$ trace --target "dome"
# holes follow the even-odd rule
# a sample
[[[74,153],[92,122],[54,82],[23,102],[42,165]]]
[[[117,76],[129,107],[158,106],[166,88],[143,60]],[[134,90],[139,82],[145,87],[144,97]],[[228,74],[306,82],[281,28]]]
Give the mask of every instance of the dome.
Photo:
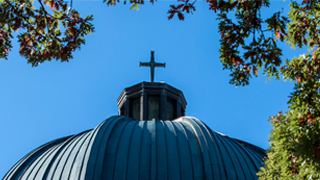
[[[95,128],[78,134],[58,139],[41,146],[28,154],[15,164],[5,176],[4,180],[21,179],[100,179],[113,179],[117,180],[122,179],[126,179],[130,180],[139,179],[145,180],[152,179],[169,179],[173,180],[180,179],[186,180],[191,179],[257,179],[256,174],[262,165],[264,156],[266,155],[264,150],[248,143],[232,138],[212,130],[201,121],[193,117],[184,116],[170,121],[154,120],[151,121],[135,120],[127,116],[113,116],[103,122]]]

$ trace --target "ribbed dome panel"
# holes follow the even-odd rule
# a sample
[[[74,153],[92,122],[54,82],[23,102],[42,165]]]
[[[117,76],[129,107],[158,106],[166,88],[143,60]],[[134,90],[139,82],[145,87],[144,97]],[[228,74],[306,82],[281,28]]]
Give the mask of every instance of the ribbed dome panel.
[[[202,122],[195,118],[191,117],[182,117],[172,121],[137,121],[125,116],[113,116],[102,123],[94,129],[83,132],[79,134],[52,141],[34,150],[23,158],[4,176],[4,180],[19,179],[69,179],[120,180],[124,179],[133,180],[160,180],[165,179],[174,180],[181,179],[186,180],[191,179],[257,179],[256,174],[262,165],[265,154],[264,150],[248,143],[238,140],[229,137],[213,131]]]

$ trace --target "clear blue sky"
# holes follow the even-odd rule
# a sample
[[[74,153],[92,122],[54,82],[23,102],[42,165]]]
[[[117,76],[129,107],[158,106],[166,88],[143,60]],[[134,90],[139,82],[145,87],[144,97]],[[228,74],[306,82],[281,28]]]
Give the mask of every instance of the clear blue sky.
[[[0,61],[0,178],[21,158],[34,149],[51,140],[93,128],[109,117],[117,114],[117,107],[116,100],[124,88],[143,81],[149,81],[149,68],[139,68],[139,61],[150,61],[150,51],[154,48],[156,61],[161,62],[166,62],[167,68],[156,68],[155,81],[163,81],[183,91],[188,102],[187,109],[188,115],[196,117],[201,120],[214,130],[259,146],[265,149],[269,147],[268,138],[271,128],[268,117],[276,114],[280,110],[287,110],[288,95],[292,91],[293,83],[281,81],[270,81],[266,83],[266,79],[261,72],[259,78],[252,79],[250,85],[246,87],[236,87],[229,84],[229,72],[223,70],[219,58],[219,43],[218,24],[215,13],[208,10],[208,4],[200,1],[196,3],[196,12],[192,15],[187,15],[185,21],[180,21],[175,18],[171,21],[167,21],[167,10],[174,1],[166,1],[156,2],[153,6],[148,3],[140,8],[140,12],[129,11],[130,5],[118,5],[114,7],[107,7],[101,0],[89,1],[74,0],[74,7],[83,15],[93,14],[96,31],[86,38],[86,44],[81,50],[74,53],[74,59],[68,63],[52,62],[46,62],[33,69],[25,60],[19,56],[17,42],[7,61]],[[304,51],[298,50],[294,51],[283,43],[284,57],[291,58]],[[272,1],[271,11],[278,11],[289,3],[281,1]],[[263,11],[263,16],[268,14],[268,11]]]

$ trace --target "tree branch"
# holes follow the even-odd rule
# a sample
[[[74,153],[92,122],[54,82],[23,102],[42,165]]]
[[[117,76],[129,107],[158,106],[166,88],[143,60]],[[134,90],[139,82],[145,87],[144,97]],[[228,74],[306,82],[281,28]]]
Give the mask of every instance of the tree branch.
[[[49,35],[49,27],[47,21],[47,16],[50,15],[51,18],[51,15],[49,14],[48,13],[45,8],[42,2],[42,0],[38,0],[38,1],[43,9],[43,10],[45,14],[46,25],[48,33]]]

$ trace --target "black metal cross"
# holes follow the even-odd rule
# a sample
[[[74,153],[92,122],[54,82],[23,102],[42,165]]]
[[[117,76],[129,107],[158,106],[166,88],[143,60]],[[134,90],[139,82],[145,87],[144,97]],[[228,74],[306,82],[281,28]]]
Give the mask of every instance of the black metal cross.
[[[164,67],[165,69],[165,63],[159,63],[155,62],[154,57],[154,51],[151,51],[151,57],[150,62],[140,62],[139,67],[143,66],[146,67],[150,67],[151,81],[152,82],[154,82],[154,75],[155,67]]]

